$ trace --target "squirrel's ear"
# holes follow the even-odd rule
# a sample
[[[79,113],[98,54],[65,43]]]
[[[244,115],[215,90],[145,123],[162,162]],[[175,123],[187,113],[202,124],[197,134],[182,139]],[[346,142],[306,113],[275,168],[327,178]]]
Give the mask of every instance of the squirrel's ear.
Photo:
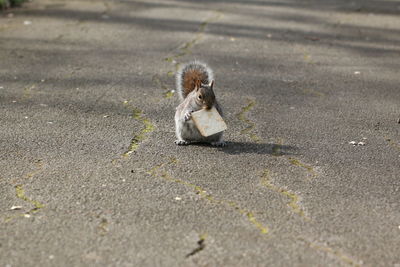
[[[209,85],[209,86],[212,90],[214,85],[214,80],[212,80]]]

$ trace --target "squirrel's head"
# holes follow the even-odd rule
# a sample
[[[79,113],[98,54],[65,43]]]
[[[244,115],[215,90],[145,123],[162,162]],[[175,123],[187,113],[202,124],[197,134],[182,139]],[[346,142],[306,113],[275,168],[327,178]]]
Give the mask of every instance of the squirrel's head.
[[[213,90],[214,80],[212,80],[209,84],[205,84],[201,83],[195,88],[196,92],[196,103],[206,109],[210,109],[214,106],[215,100],[215,95]]]

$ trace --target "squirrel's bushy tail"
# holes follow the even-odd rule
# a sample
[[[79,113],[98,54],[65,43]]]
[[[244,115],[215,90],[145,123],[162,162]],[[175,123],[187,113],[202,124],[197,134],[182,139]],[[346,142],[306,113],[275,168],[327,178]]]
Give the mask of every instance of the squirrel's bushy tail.
[[[181,66],[178,70],[176,74],[176,86],[178,94],[181,100],[182,101],[189,93],[195,89],[196,85],[198,86],[202,83],[203,84],[208,84],[214,79],[212,70],[204,62],[198,61],[193,61],[188,63]]]

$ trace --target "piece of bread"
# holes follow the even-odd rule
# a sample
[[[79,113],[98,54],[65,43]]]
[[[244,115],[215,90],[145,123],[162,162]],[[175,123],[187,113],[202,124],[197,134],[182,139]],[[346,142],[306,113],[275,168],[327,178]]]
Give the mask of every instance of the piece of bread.
[[[218,112],[215,107],[213,107],[209,110],[203,109],[192,113],[192,119],[202,136],[207,137],[212,135],[226,130],[227,126],[223,119]]]

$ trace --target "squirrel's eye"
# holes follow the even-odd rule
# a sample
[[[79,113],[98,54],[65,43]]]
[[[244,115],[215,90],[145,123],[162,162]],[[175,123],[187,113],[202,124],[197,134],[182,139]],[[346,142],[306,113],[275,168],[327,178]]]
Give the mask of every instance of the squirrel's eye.
[[[200,95],[197,97],[200,99],[202,99],[202,96]]]

